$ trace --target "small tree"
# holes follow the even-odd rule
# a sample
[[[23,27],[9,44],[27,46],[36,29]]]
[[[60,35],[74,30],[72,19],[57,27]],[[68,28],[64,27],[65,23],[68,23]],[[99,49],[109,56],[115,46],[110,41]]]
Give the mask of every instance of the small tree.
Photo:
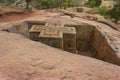
[[[102,1],[103,0],[90,0],[86,3],[91,7],[97,7],[101,5]]]
[[[110,14],[111,18],[115,19],[115,21],[117,24],[120,19],[120,2],[116,3],[118,4],[115,4],[113,8],[109,11],[109,16]]]
[[[95,0],[96,3],[95,6],[100,6],[102,4],[102,0]]]
[[[99,14],[103,15],[104,17],[108,11],[107,7],[103,6],[101,6],[97,9],[99,10]]]
[[[76,7],[81,7],[83,4],[83,0],[71,0],[71,6]]]
[[[69,4],[68,5],[69,0],[61,0],[60,3],[60,7],[63,7],[65,10],[67,8]]]
[[[64,7],[65,10],[69,5],[71,1],[72,0],[41,0],[41,5],[45,8],[49,9],[50,8],[58,8],[61,7],[59,8]]]
[[[29,9],[29,3],[32,1],[30,0],[25,0],[25,1],[27,5],[26,4],[26,9]]]
[[[96,3],[94,0],[90,0],[88,3],[89,6],[91,7],[95,7]]]
[[[63,8],[66,9],[67,9],[68,5],[68,4],[69,3],[66,2],[62,3]]]
[[[45,8],[49,10],[51,7],[51,10],[54,6],[55,8],[55,0],[42,0],[41,3],[41,5]]]

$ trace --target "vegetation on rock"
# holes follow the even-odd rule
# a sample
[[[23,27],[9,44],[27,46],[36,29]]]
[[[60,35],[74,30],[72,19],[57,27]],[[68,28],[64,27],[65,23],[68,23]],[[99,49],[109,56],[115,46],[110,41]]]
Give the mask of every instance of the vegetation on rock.
[[[119,2],[115,4],[113,8],[108,12],[111,17],[111,18],[115,19],[115,21],[117,24],[120,19],[120,0]]]
[[[4,4],[2,5],[11,6],[18,7],[18,5],[22,5],[23,6],[24,4],[24,8],[28,8],[27,9],[31,7],[32,5],[32,8],[42,9],[49,8],[62,8],[66,9],[68,7],[80,7],[83,2],[83,0],[0,0],[0,3]]]
[[[25,1],[27,5],[26,4],[26,9],[29,9],[29,3],[32,1],[30,0],[25,0]]]
[[[94,14],[99,14],[106,17],[106,18],[109,17],[109,20],[111,18],[115,20],[115,21],[117,24],[120,19],[120,0],[114,0],[115,3],[116,1],[116,3],[112,9],[108,11],[108,8],[104,6],[106,5],[99,6],[102,4],[102,0],[86,0],[88,1],[82,0],[0,0],[0,6],[3,5],[3,6],[14,7],[30,9],[30,8],[33,9],[48,9],[57,8],[61,8],[65,9],[69,7],[78,7],[76,8],[75,8],[77,12],[83,12],[83,9],[85,9],[81,7],[85,2],[87,2],[85,3],[89,6],[87,7],[93,7],[91,8],[93,9],[88,12]]]
[[[83,8],[79,7],[77,7],[77,12],[83,12]]]
[[[97,9],[99,9],[99,14],[103,15],[104,17],[108,11],[107,7],[103,6],[101,6]]]
[[[88,2],[86,4],[91,7],[96,7],[101,5],[102,1],[103,0],[88,0]]]
[[[99,14],[103,16],[105,16],[107,14],[108,10],[108,8],[104,6],[99,6],[101,7],[93,7],[92,10],[91,10],[87,13],[95,14]]]

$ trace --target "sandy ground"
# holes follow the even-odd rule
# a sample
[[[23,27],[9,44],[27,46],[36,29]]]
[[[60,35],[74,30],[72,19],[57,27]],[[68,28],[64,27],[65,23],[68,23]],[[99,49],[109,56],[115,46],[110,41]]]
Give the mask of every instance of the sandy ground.
[[[35,42],[28,39],[21,35],[13,33],[11,33],[0,31],[0,80],[120,80],[120,67],[112,64],[108,63],[95,59],[92,58],[66,52],[62,50],[50,47],[39,42]],[[41,12],[37,12],[33,14],[35,15],[33,16],[24,18],[22,15],[20,19],[17,17],[13,16],[5,17],[6,18],[5,21],[1,22],[0,24],[1,28],[9,26],[14,23],[27,20],[46,20],[50,21],[52,20],[48,18],[52,17],[55,18],[55,16],[61,15],[57,13],[54,13],[44,12],[44,14]],[[70,22],[71,20],[66,21],[68,20],[65,18],[69,18],[64,16],[60,18],[56,18],[58,19],[57,23],[61,18],[65,19],[66,22]],[[90,22],[82,19],[74,18],[77,22],[80,20],[82,20],[84,22],[88,22],[92,24],[91,20]],[[12,21],[12,17],[16,17],[13,19]],[[9,21],[8,18],[10,17],[11,17]],[[95,26],[97,24],[96,22]]]

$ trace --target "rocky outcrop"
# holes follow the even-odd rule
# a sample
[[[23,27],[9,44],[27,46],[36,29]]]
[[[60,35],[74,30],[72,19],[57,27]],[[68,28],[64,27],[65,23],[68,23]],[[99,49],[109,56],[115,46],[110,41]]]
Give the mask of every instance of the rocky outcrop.
[[[106,63],[102,61],[88,57],[72,54],[68,52],[50,47],[41,43],[35,42],[25,38],[25,37],[18,34],[0,31],[0,80],[119,80],[120,78],[120,67],[112,64]]]
[[[103,31],[102,29],[101,31],[101,27],[97,26],[93,26],[88,24],[83,23],[79,25],[72,25],[68,24],[65,26],[74,27],[76,28],[76,48],[78,52],[85,51],[86,51],[90,50],[92,55],[92,57],[94,57],[98,59],[112,63],[119,65],[120,65],[119,47],[118,47],[115,45],[113,40],[115,39],[111,37],[108,33]],[[29,38],[30,37],[29,35],[29,31],[28,31],[32,26],[33,25],[45,24],[45,22],[37,21],[29,21],[25,22],[21,23],[23,24],[17,25],[9,29],[10,32],[16,32],[21,34]]]
[[[119,54],[119,52],[117,52],[117,47],[114,49],[110,43],[110,42],[105,32],[104,34],[97,26],[94,31],[93,40],[92,38],[91,46],[92,56],[98,59],[102,59],[101,60],[116,64],[120,65],[120,56],[116,54]]]

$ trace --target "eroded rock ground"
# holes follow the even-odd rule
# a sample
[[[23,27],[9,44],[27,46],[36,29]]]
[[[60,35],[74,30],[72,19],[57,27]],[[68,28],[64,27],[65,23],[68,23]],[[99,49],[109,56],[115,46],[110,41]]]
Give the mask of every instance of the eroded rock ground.
[[[56,48],[53,48],[39,42],[35,42],[30,40],[22,35],[14,33],[10,33],[5,31],[2,31],[3,29],[11,27],[11,26],[23,21],[30,20],[45,20],[50,18],[51,17],[55,18],[54,17],[62,14],[60,13],[56,13],[46,12],[42,13],[42,11],[40,12],[33,13],[36,14],[36,15],[26,18],[18,20],[16,18],[16,21],[9,17],[8,18],[12,20],[12,22],[7,21],[7,17],[6,20],[5,21],[0,23],[0,30],[1,28],[0,35],[0,80],[120,80],[120,67],[116,65],[111,64],[103,61],[92,58],[79,55],[70,53]],[[76,19],[76,22],[79,22],[79,20],[84,22],[88,22],[91,24],[99,25],[97,23],[87,20],[75,18],[72,19]],[[65,21],[62,22],[69,22],[69,18],[68,20],[67,17],[64,17]],[[103,30],[107,29],[108,30],[107,32],[109,33],[111,29],[103,28]],[[119,32],[117,32],[111,31],[115,34],[119,34]],[[115,39],[119,40],[119,36]],[[118,41],[117,41],[118,43],[120,42]]]

